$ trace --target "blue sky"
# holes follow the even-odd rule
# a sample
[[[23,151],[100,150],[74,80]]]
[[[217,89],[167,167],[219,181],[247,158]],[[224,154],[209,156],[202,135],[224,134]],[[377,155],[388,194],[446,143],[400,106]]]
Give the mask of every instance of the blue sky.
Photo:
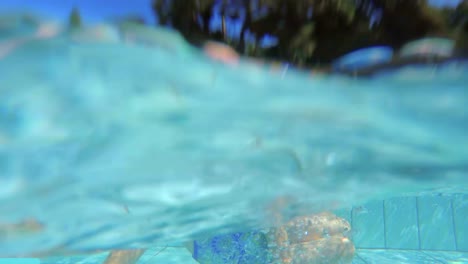
[[[145,18],[149,23],[154,23],[155,19],[150,7],[151,7],[151,0],[0,0],[0,12],[7,12],[17,10],[27,10],[54,18],[59,19],[66,19],[73,7],[78,7],[84,21],[88,23],[95,23],[112,16],[120,16],[137,14]]]
[[[144,18],[150,23],[154,23],[155,19],[150,8],[151,0],[0,0],[0,12],[8,12],[12,10],[22,10],[26,9],[35,12],[52,17],[60,19],[66,19],[73,6],[79,7],[83,20],[88,23],[94,23],[111,16],[120,16],[137,14]],[[429,0],[430,3],[436,6],[454,6],[461,0]]]

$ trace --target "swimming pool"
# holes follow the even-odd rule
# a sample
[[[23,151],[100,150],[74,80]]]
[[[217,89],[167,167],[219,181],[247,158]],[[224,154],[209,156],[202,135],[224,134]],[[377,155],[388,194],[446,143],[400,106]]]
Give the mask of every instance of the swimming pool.
[[[466,212],[467,174],[468,115],[467,63],[455,61],[439,66],[407,67],[366,79],[329,75],[310,75],[304,72],[273,73],[247,62],[231,67],[212,62],[196,52],[179,54],[155,47],[116,43],[71,43],[66,37],[27,42],[0,60],[0,220],[4,234],[0,242],[0,256],[41,256],[46,263],[101,263],[107,255],[90,256],[91,252],[121,248],[150,248],[138,263],[190,263],[191,257],[185,246],[188,241],[204,237],[275,226],[273,214],[278,213],[285,218],[332,210],[350,216],[357,250],[354,263],[383,263],[397,257],[399,263],[466,263],[466,239],[461,248],[415,247],[393,248],[374,230],[387,230],[381,225],[371,225],[370,219],[385,219],[385,210],[374,204],[391,199],[419,199],[419,207],[430,206],[425,214],[418,213],[416,230],[420,230],[420,221],[432,217],[430,207],[440,202],[425,199],[439,193],[444,197],[458,197],[462,212]],[[270,210],[278,199],[286,199],[287,205],[282,211]],[[416,204],[399,213],[400,217],[416,210]],[[466,234],[466,228],[456,231],[452,225],[452,241],[457,233]],[[32,219],[27,226],[16,227],[26,219]],[[423,260],[416,262],[406,259],[414,256]],[[452,214],[464,221],[468,216]],[[402,235],[392,241],[408,240]],[[76,256],[56,258],[59,254]]]

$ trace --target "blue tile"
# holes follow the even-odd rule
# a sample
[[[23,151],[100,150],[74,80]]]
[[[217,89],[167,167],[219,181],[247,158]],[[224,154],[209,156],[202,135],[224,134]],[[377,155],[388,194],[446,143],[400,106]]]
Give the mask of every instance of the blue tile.
[[[386,247],[394,249],[419,249],[418,224],[416,202],[416,197],[400,197],[398,198],[387,199],[384,204],[385,224]]]
[[[146,250],[136,263],[137,264],[163,263],[166,264],[177,264],[181,263],[188,264],[198,264],[192,257],[191,253],[184,247],[154,247]],[[104,253],[85,255],[68,256],[58,257],[53,257],[49,258],[41,259],[41,264],[75,264],[79,263],[94,264],[101,264],[105,262],[109,252],[104,252]],[[129,263],[127,262],[118,262],[121,263]]]
[[[457,264],[468,263],[468,252],[453,252],[433,251],[425,251],[423,252],[429,256],[430,256],[444,264]]]
[[[410,250],[360,250],[358,254],[366,263],[373,264],[391,264],[395,263],[402,264],[416,264],[414,263],[423,264],[442,264],[443,262],[439,261],[431,256],[424,253],[420,251]]]
[[[104,263],[104,262],[107,257],[109,253],[110,252],[104,252],[104,253],[85,255],[64,256],[58,257],[50,257],[41,259],[41,264],[58,264],[56,263],[65,264],[74,264],[78,263],[95,264],[99,264]]]
[[[177,264],[181,263],[188,264],[199,264],[192,257],[192,255],[186,248],[182,247],[157,247],[148,249],[145,253],[139,260],[136,264],[164,263],[165,264]]]
[[[418,212],[419,212],[418,216],[420,236],[421,249],[426,250],[456,250],[451,201],[450,197],[444,196],[431,196],[421,196],[417,198]]]
[[[468,194],[458,194],[460,195],[455,195],[452,201],[453,210],[454,218],[455,232],[457,244],[457,250],[462,251],[468,251]]]
[[[383,201],[374,201],[366,204],[362,206],[354,207],[352,211],[352,222],[353,242],[357,248],[385,248],[384,235],[384,224],[383,205]]]
[[[355,255],[352,261],[352,264],[369,264],[365,261],[364,260],[364,259],[359,256],[359,250],[358,250]]]

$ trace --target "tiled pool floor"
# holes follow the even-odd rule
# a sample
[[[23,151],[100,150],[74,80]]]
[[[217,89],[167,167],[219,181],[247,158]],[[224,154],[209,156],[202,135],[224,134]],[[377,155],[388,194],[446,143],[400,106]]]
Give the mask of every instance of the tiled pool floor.
[[[402,264],[462,264],[468,264],[468,252],[444,251],[427,251],[405,250],[372,249],[359,249],[354,259],[353,264],[391,264],[395,263]]]
[[[353,264],[442,264],[468,264],[468,252],[444,251],[427,251],[405,250],[364,249],[358,249]],[[191,254],[183,247],[161,247],[148,250],[136,264],[154,264],[158,263],[173,264],[197,264],[197,262],[191,258]],[[103,264],[108,253],[103,253],[91,256],[79,256],[68,258],[55,258],[43,259],[41,263],[46,264]],[[126,263],[118,263],[121,264],[128,264]]]

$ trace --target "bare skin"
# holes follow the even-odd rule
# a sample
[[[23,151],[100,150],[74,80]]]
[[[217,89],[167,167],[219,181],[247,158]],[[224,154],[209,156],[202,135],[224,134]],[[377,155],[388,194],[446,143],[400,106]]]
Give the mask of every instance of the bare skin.
[[[135,264],[145,251],[145,249],[128,249],[124,250],[112,250],[103,264]]]

